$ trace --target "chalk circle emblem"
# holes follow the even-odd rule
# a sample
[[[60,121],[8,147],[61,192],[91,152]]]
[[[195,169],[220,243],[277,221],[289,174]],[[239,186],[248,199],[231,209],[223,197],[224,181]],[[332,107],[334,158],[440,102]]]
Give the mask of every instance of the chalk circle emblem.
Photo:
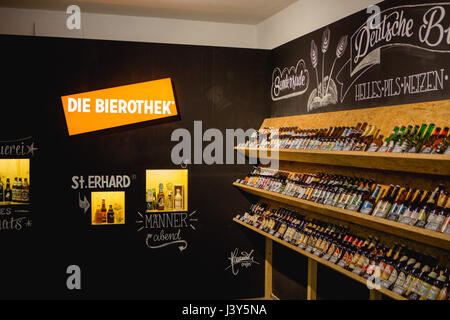
[[[230,257],[227,258],[230,260],[230,265],[225,268],[225,270],[231,269],[233,275],[237,275],[239,272],[239,267],[243,267],[248,268],[252,266],[254,264],[259,264],[259,262],[255,261],[253,256],[254,250],[248,251],[250,252],[242,251],[239,255],[239,250],[236,248],[235,250],[231,252]]]

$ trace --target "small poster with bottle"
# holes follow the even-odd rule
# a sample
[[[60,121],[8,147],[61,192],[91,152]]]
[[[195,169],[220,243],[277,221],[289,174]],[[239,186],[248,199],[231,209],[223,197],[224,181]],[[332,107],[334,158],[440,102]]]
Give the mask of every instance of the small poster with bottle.
[[[0,159],[0,205],[26,205],[30,203],[30,159]]]
[[[169,212],[188,211],[187,200],[188,170],[184,169],[156,169],[154,170],[146,170],[146,212]]]
[[[116,225],[125,223],[125,192],[121,191],[117,191],[113,192],[91,192],[91,200],[92,204],[91,208],[91,225]]]
[[[174,209],[177,210],[184,210],[184,201],[183,186],[181,185],[175,185],[174,187],[175,191],[174,202]]]

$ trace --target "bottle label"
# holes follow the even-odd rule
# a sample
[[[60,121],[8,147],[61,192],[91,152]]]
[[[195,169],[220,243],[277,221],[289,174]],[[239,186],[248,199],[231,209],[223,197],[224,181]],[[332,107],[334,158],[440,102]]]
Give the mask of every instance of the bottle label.
[[[329,260],[331,256],[330,254],[324,254],[326,255],[322,256],[322,259]]]
[[[396,282],[396,281],[398,277],[398,271],[395,269],[394,268],[391,272],[391,273],[388,279],[387,280],[390,284],[389,286]]]
[[[406,276],[404,272],[402,270],[398,276],[395,282],[395,286],[398,286],[403,287],[404,282],[406,278]]]
[[[425,297],[428,300],[436,300],[440,292],[440,289],[432,285]]]
[[[374,143],[372,143],[369,147],[367,151],[368,152],[376,152],[378,150],[378,146]]]
[[[352,273],[359,275],[361,274],[362,270],[361,268],[357,267],[355,267],[352,271]]]
[[[386,152],[387,151],[389,147],[384,145],[380,147],[377,151],[378,152]]]
[[[366,201],[363,205],[363,206],[360,211],[361,213],[365,214],[369,214],[371,213],[373,209],[373,205],[369,202]]]
[[[380,208],[376,213],[375,216],[378,217],[384,218],[390,209],[391,205],[390,203],[386,201],[383,204]]]
[[[448,292],[446,287],[445,287],[441,289],[437,298],[437,300],[447,300],[448,296]]]
[[[330,262],[335,264],[337,261],[338,257],[336,256],[332,256],[331,259],[329,259]]]
[[[450,155],[450,147],[448,147],[446,151],[443,153],[446,155]]]
[[[421,281],[421,285],[417,290],[418,295],[421,297],[425,296],[427,294],[431,287],[431,284],[428,283],[424,281]]]
[[[405,292],[406,291],[403,286],[394,286],[394,288],[392,290],[393,292],[398,294],[399,295],[403,295]]]
[[[396,145],[392,150],[392,153],[404,153],[406,149],[406,145],[404,144],[400,145]]]
[[[313,253],[315,255],[319,257],[321,256],[322,252],[321,250],[317,249],[315,249]]]
[[[439,228],[441,224],[442,223],[430,222],[425,226],[425,229],[432,231],[438,231]]]
[[[389,279],[390,276],[393,269],[393,266],[389,265],[385,265],[385,269],[384,267],[383,273],[381,277],[381,278],[385,280]]]
[[[342,267],[343,268],[346,264],[346,260],[345,259],[341,259],[338,264],[338,266]]]
[[[422,220],[420,220],[416,222],[415,226],[419,227],[420,228],[424,228],[425,224],[426,226],[426,221]]]
[[[449,235],[450,235],[450,223],[446,225],[445,229],[442,230],[442,233]]]
[[[393,283],[388,280],[382,280],[381,282],[381,286],[384,288],[389,288],[392,284]]]
[[[431,153],[432,149],[431,147],[424,147],[426,148],[422,149],[421,153],[426,153],[424,154]]]

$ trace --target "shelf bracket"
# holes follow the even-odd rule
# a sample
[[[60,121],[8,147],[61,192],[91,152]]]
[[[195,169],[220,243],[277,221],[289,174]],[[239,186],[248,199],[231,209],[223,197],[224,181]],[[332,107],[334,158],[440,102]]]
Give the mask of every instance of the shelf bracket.
[[[308,258],[308,263],[307,294],[307,300],[316,300],[317,298],[317,263],[314,259]]]
[[[265,240],[265,296],[264,294],[265,299],[270,300],[272,297],[272,270],[273,248],[273,242],[271,239],[267,238]]]
[[[369,299],[372,300],[382,300],[382,296],[381,292],[378,291],[374,289],[373,289],[369,291]]]

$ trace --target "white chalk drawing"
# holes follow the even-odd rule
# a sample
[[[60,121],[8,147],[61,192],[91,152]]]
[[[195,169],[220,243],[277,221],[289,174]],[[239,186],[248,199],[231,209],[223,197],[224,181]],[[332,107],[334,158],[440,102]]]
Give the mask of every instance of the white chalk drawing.
[[[235,250],[231,252],[230,257],[227,258],[230,260],[230,265],[225,268],[225,270],[231,269],[233,275],[237,275],[239,272],[239,266],[242,267],[248,268],[252,266],[254,264],[259,264],[259,262],[255,261],[254,258],[253,254],[254,250],[249,251],[251,252],[242,251],[239,255],[239,251],[237,247]]]
[[[79,206],[82,210],[83,208],[84,213],[85,213],[89,210],[90,206],[90,204],[85,195],[84,194],[84,199],[81,199],[81,196],[79,192],[78,197]]]
[[[39,150],[35,146],[35,142],[31,139],[34,139],[31,136],[29,137],[13,140],[4,141],[0,141],[0,157],[21,157],[26,156],[30,157],[34,156],[35,151]]]
[[[332,78],[333,72],[335,67],[336,61],[342,57],[347,47],[348,39],[348,35],[341,37],[337,45],[336,56],[331,68],[330,75],[324,76],[325,62],[325,56],[328,50],[330,43],[330,37],[331,33],[328,27],[323,33],[322,38],[321,50],[322,54],[322,77],[320,81],[317,70],[319,61],[319,50],[314,40],[311,41],[311,46],[310,57],[312,65],[316,72],[317,87],[312,90],[309,97],[307,107],[307,112],[332,104],[336,104],[338,101],[338,90],[335,82]]]
[[[308,90],[310,78],[308,69],[306,68],[306,64],[304,60],[300,59],[297,63],[295,67],[293,65],[289,68],[285,67],[282,71],[279,67],[274,68],[272,73],[272,77],[271,96],[273,101],[275,101],[289,98],[304,94]]]
[[[450,2],[443,3],[428,3],[412,5],[406,5],[389,8],[380,12],[379,24],[373,28],[369,28],[366,23],[362,24],[353,34],[350,39],[350,57],[339,71],[336,77],[338,83],[340,87],[340,102],[342,102],[359,78],[375,66],[382,63],[382,52],[390,49],[396,47],[412,48],[435,53],[450,53],[450,26],[443,25],[443,22],[448,20],[447,14],[450,10]],[[420,20],[407,15],[409,12],[416,14],[421,10],[424,12]]]
[[[177,245],[180,252],[184,251],[188,246],[188,241],[184,238],[185,230],[190,229],[196,232],[195,223],[199,220],[193,216],[198,211],[194,210],[192,213],[182,212],[164,212],[148,213],[142,214],[138,212],[139,217],[136,222],[138,226],[137,232],[144,230],[148,231],[144,242],[149,249],[159,249],[173,245]]]

